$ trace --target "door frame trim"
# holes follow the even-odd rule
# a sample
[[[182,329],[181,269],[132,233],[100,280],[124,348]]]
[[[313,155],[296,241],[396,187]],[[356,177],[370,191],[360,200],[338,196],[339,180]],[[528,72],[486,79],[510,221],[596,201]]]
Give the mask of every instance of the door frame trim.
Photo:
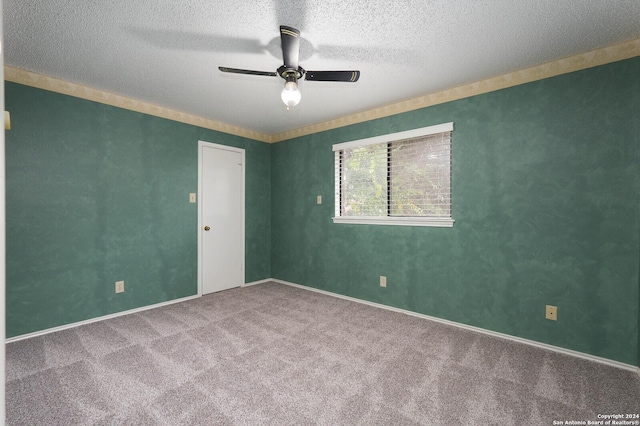
[[[204,147],[234,152],[242,154],[242,171],[241,176],[242,196],[241,219],[242,226],[241,239],[242,237],[241,246],[243,254],[242,267],[242,281],[241,286],[244,285],[245,277],[246,258],[245,235],[245,224],[246,180],[246,151],[244,149],[198,140],[198,170],[197,215],[197,223],[198,227],[197,232],[198,255],[197,266],[198,296],[203,296],[203,284],[202,275],[203,271],[202,264],[202,230],[203,226],[202,219],[202,209],[203,190],[202,186],[203,174],[203,158],[202,151]]]

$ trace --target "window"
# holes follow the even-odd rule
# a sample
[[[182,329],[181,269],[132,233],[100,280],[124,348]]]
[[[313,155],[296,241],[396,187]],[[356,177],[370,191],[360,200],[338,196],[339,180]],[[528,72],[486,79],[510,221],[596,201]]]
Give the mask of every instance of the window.
[[[451,215],[451,134],[453,130],[453,122],[439,125],[333,145],[335,156],[335,212],[334,223],[353,223],[452,227],[454,222]]]

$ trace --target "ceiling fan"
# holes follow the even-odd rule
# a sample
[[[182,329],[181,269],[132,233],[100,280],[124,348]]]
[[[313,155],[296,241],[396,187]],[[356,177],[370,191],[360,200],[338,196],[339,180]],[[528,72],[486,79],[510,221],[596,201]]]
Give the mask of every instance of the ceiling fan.
[[[231,73],[265,76],[279,76],[285,80],[285,84],[281,94],[282,100],[287,107],[287,111],[291,107],[295,106],[301,101],[301,94],[298,88],[298,80],[304,77],[305,80],[316,81],[345,82],[355,82],[359,79],[360,71],[305,71],[299,64],[300,31],[294,28],[286,26],[280,26],[280,30],[281,44],[284,64],[274,72],[257,71],[225,67],[219,67],[219,71]]]

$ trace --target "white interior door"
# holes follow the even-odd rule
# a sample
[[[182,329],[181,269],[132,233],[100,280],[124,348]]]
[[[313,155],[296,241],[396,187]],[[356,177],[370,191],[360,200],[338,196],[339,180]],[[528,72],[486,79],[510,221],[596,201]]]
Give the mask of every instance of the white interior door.
[[[202,295],[244,285],[244,204],[245,188],[244,179],[245,150],[199,141],[199,287]]]

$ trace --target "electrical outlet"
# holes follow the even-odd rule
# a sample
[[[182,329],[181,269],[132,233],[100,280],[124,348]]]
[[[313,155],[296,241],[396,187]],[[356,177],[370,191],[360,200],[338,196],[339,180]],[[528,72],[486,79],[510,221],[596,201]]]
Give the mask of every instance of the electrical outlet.
[[[546,305],[546,319],[557,321],[557,312],[558,308],[555,306],[550,305]]]
[[[387,277],[385,276],[380,276],[380,286],[383,287],[387,288]]]
[[[116,293],[120,293],[124,292],[124,281],[117,281],[115,284],[115,291]]]

